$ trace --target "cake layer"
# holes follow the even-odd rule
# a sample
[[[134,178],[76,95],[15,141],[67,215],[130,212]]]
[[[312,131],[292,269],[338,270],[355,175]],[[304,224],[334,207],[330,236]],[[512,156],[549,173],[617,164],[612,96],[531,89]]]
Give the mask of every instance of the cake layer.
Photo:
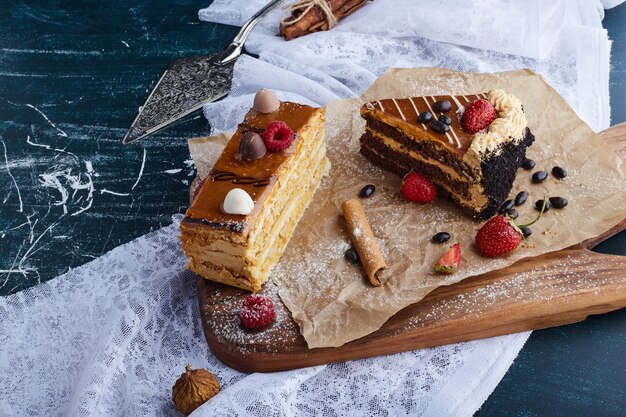
[[[260,287],[269,277],[269,275],[282,256],[296,228],[299,221],[310,204],[323,176],[329,171],[330,164],[325,157],[316,169],[312,169],[308,172],[311,176],[309,184],[303,182],[297,193],[289,201],[288,209],[276,221],[277,225],[276,230],[272,237],[267,240],[267,244],[256,255],[250,254],[246,259],[252,260],[257,259],[263,260],[249,265],[247,269],[252,276],[259,277],[261,281],[255,290],[261,289]]]
[[[366,130],[361,139],[361,153],[372,162],[382,168],[401,176],[413,171],[422,173],[451,196],[453,200],[473,216],[485,219],[495,214],[501,203],[507,197],[525,155],[526,147],[533,143],[534,138],[527,126],[521,103],[516,97],[501,90],[493,90],[486,94],[453,96],[447,95],[377,100],[361,106],[361,115],[366,121]],[[472,106],[475,100],[482,101],[483,106],[491,107],[493,117],[485,129],[474,134],[464,129],[463,117],[466,106]],[[426,119],[419,114],[423,112],[430,112],[431,123],[421,122]],[[437,120],[449,119],[445,123]]]
[[[377,119],[390,126],[404,130],[410,135],[417,137],[431,132],[432,140],[446,147],[452,152],[461,155],[467,151],[471,144],[473,136],[462,129],[459,120],[459,115],[467,104],[474,100],[482,98],[488,98],[486,94],[482,93],[477,95],[455,96],[444,95],[403,98],[393,98],[378,100],[366,104],[361,113],[365,119],[368,114],[373,119]],[[445,114],[451,117],[452,121],[449,132],[443,134],[432,132],[428,125],[418,121],[419,114],[423,112],[430,112],[436,120],[440,115]],[[442,100],[449,100],[451,107],[447,112],[436,111],[433,107],[435,103]]]
[[[234,264],[230,263],[217,252],[210,253],[204,252],[202,247],[196,246],[190,250],[190,269],[204,276],[209,271],[212,280],[252,291],[258,291],[266,280],[282,255],[295,228],[311,201],[313,196],[323,177],[329,169],[329,163],[324,152],[319,152],[321,158],[317,158],[314,165],[308,166],[306,170],[307,175],[297,188],[293,188],[293,192],[280,203],[293,202],[295,203],[285,206],[289,209],[280,211],[279,215],[274,220],[271,232],[263,238],[264,244],[263,250],[254,254],[249,249],[243,258],[236,258]]]
[[[415,153],[431,159],[437,160],[454,170],[459,176],[466,177],[476,177],[477,173],[476,167],[471,167],[460,159],[456,153],[452,151],[440,141],[425,140],[418,136],[411,136],[405,131],[400,128],[388,125],[379,120],[375,119],[370,115],[365,117],[366,123],[366,133],[372,132],[383,138],[387,138],[391,141],[397,142],[399,145],[409,149]]]
[[[361,139],[361,148],[369,150],[379,155],[382,159],[387,160],[402,168],[399,172],[393,172],[402,177],[413,171],[419,172],[425,175],[438,185],[450,192],[454,191],[462,195],[467,196],[468,190],[471,183],[469,178],[459,175],[453,168],[446,165],[439,161],[425,157],[408,149],[389,138],[384,138],[377,134],[367,130]]]
[[[361,153],[369,160],[380,168],[393,173],[402,177],[408,173],[413,171],[425,173],[435,183],[453,199],[457,204],[474,217],[480,217],[481,212],[476,210],[476,206],[483,205],[483,203],[476,203],[475,199],[483,200],[485,198],[481,184],[466,183],[456,188],[448,182],[442,179],[440,171],[434,170],[428,164],[412,160],[404,160],[398,155],[394,155],[392,151],[386,155],[378,150],[368,146],[361,146]]]
[[[265,220],[266,226],[256,228],[245,256],[248,267],[251,272],[264,269],[262,265],[262,260],[269,256],[272,252],[281,256],[286,246],[275,242],[282,235],[290,236],[301,216],[311,200],[323,176],[327,173],[329,165],[323,145],[316,153],[317,157],[311,157],[307,166],[305,161],[299,165],[300,169],[294,171],[292,177],[285,180],[285,190],[276,201]],[[296,214],[295,220],[293,224],[288,223],[292,212]]]
[[[205,224],[226,229],[237,229],[245,235],[247,226],[254,223],[275,181],[292,155],[301,150],[307,140],[306,135],[303,131],[308,125],[323,123],[323,110],[294,103],[284,102],[275,113],[265,114],[251,110],[224,149],[208,178],[186,213],[186,218],[203,220]],[[294,141],[290,147],[280,152],[269,152],[261,158],[253,161],[248,161],[237,158],[240,141],[246,131],[263,132],[272,121],[284,121],[293,131],[298,133],[300,138]],[[233,184],[247,192],[255,203],[254,210],[246,216],[225,213],[220,209],[225,196],[233,187]]]
[[[378,120],[385,124],[402,130],[409,136],[439,143],[444,146],[452,153],[466,161],[478,165],[478,161],[490,153],[497,152],[501,144],[510,141],[518,143],[523,139],[527,123],[521,102],[513,95],[498,89],[484,93],[469,95],[444,95],[403,98],[391,98],[365,103],[361,108],[362,117]],[[471,102],[482,99],[489,101],[498,113],[498,117],[492,123],[487,131],[474,134],[467,131],[462,126],[461,119],[465,109]],[[449,131],[440,134],[432,128],[432,124],[419,122],[418,117],[421,112],[430,112],[434,121],[444,115],[450,117]],[[436,103],[444,101],[448,103],[448,110],[442,112]]]
[[[280,258],[300,218],[308,206],[328,167],[323,126],[324,114],[322,109],[287,102],[277,105],[277,110],[270,113],[261,113],[251,109],[227,145],[192,203],[181,224],[181,239],[184,252],[189,258],[189,268],[208,279],[255,292],[259,290]],[[252,133],[263,135],[268,126],[275,121],[283,122],[295,133],[295,139],[289,147],[280,151],[261,153],[259,157],[244,159],[241,152],[244,136],[251,137]],[[224,213],[226,195],[235,188],[241,189],[250,197],[253,208],[245,215]]]
[[[531,132],[527,129],[524,141],[518,145],[512,142],[503,145],[504,149],[500,156],[481,161],[481,169],[483,173],[479,182],[467,181],[460,181],[452,178],[448,173],[449,167],[432,160],[420,157],[398,144],[392,147],[385,143],[388,139],[383,139],[378,135],[367,131],[361,138],[361,153],[370,161],[382,169],[403,177],[410,172],[414,171],[423,173],[427,176],[437,185],[449,194],[454,201],[474,217],[486,219],[494,215],[502,202],[508,195],[514,181],[517,169],[521,166],[527,147],[533,143],[534,137]]]
[[[215,246],[215,241],[194,239],[192,245],[184,243],[185,251],[191,259],[202,259],[207,263],[213,264],[214,269],[218,266],[228,268],[228,276],[235,276],[241,281],[247,281],[245,289],[258,290],[283,253],[287,243],[300,218],[309,204],[322,177],[328,169],[328,162],[326,156],[324,142],[320,141],[310,142],[316,146],[294,156],[292,163],[297,169],[293,169],[279,179],[274,186],[275,197],[271,195],[266,199],[266,204],[259,216],[258,224],[248,236],[248,243],[246,247],[230,243],[227,252],[212,250]],[[243,249],[243,253],[238,256],[231,256],[235,251],[238,255]],[[194,270],[194,266],[190,265],[190,269]],[[227,245],[221,244],[222,249]]]

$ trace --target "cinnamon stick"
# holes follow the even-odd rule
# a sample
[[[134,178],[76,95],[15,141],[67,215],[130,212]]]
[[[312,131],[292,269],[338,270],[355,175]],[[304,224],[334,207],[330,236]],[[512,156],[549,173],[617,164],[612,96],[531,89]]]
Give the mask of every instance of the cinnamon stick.
[[[289,17],[281,21],[279,34],[287,41],[311,33],[330,29],[328,17],[318,5],[311,8],[302,16],[303,9],[294,9]],[[334,17],[338,21],[351,14],[366,4],[368,0],[326,0],[331,10]]]
[[[376,286],[380,286],[381,282],[378,276],[379,272],[388,267],[376,241],[362,206],[358,199],[346,200],[342,205],[343,213],[350,237],[356,249],[362,264],[372,285]]]

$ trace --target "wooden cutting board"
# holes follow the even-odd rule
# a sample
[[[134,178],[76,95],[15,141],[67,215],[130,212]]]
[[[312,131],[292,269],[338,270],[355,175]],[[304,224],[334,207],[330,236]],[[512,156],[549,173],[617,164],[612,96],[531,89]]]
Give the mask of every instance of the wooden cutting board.
[[[224,363],[237,370],[247,372],[271,372],[400,352],[574,323],[583,320],[590,315],[601,314],[626,307],[626,256],[601,254],[590,251],[595,245],[626,228],[626,218],[617,225],[600,236],[562,250],[519,261],[507,268],[467,279],[450,286],[437,288],[421,301],[402,310],[392,317],[377,331],[340,347],[308,349],[305,341],[288,311],[277,296],[272,297],[276,302],[277,320],[271,327],[257,331],[248,331],[242,328],[238,315],[241,303],[248,292],[208,281],[198,277],[197,287],[204,333],[212,352]],[[600,135],[622,158],[626,159],[626,122],[603,131]],[[264,291],[276,291],[271,285],[267,285]]]

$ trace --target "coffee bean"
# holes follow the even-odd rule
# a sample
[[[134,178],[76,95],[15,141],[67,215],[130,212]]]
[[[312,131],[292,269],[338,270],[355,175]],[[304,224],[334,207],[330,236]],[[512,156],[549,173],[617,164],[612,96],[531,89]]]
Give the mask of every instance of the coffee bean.
[[[514,202],[516,206],[522,205],[526,201],[528,197],[528,193],[524,191],[520,191],[516,196]]]
[[[450,110],[451,109],[451,105],[450,101],[446,100],[440,100],[442,101],[438,101],[433,104],[433,109],[440,112],[446,112]]]
[[[502,204],[499,209],[499,213],[502,214],[509,210],[513,207],[514,203],[513,200],[509,200],[511,199],[507,200],[503,203]]]
[[[512,208],[512,209],[507,210],[505,213],[507,216],[514,220],[515,219],[519,216],[517,215],[519,215],[517,210]]]
[[[433,119],[433,114],[427,111],[426,111],[421,113],[420,113],[418,117],[418,122],[422,123],[427,124]]]
[[[566,198],[562,197],[551,197],[550,196],[549,201],[553,207],[559,209],[563,208],[568,205],[568,201]]]
[[[551,171],[554,176],[559,179],[562,179],[566,177],[567,175],[567,171],[563,168],[558,166],[554,166]]]
[[[532,169],[536,166],[536,162],[533,160],[525,157],[522,163],[522,167],[527,170],[531,170]]]
[[[452,121],[452,119],[448,116],[443,114],[437,119],[440,121],[446,124],[447,125],[451,125]]]
[[[546,180],[548,176],[548,173],[545,171],[536,171],[532,176],[532,182],[535,183],[540,183]]]
[[[535,208],[540,212],[543,204],[543,200],[537,200],[535,203]],[[545,210],[544,208],[544,213],[548,211],[549,210],[551,206],[549,201],[546,201]]]
[[[532,230],[528,227],[525,226],[520,228],[524,237],[525,238],[530,237],[528,236],[532,235]]]
[[[445,133],[449,130],[449,126],[446,124],[438,120],[435,120],[430,123],[430,127],[436,132],[441,133]]]
[[[360,259],[358,254],[355,249],[351,247],[352,248],[347,249],[345,253],[345,257],[347,261],[351,263],[356,264],[360,263]]]
[[[365,186],[360,190],[359,195],[362,198],[367,198],[371,196],[375,191],[375,187],[373,184],[369,184]]]
[[[442,243],[447,242],[450,238],[450,234],[446,232],[440,232],[432,236],[431,240],[436,243]]]

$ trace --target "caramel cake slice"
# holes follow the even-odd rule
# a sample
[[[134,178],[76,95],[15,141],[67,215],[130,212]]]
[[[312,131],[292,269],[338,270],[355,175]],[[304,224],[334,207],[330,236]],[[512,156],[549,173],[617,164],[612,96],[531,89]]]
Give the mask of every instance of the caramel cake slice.
[[[450,195],[455,202],[476,218],[486,219],[494,215],[511,190],[518,169],[525,158],[526,148],[533,143],[534,137],[528,128],[521,101],[513,95],[501,90],[493,90],[487,93],[453,96],[447,95],[378,100],[364,104],[361,108],[361,115],[366,121],[366,130],[360,139],[362,155],[376,165],[401,177],[414,170],[425,175],[434,183]]]
[[[189,260],[188,268],[207,279],[255,292],[259,291],[283,253],[294,230],[330,165],[326,155],[323,109],[290,102],[280,102],[271,91],[261,89],[255,98],[254,107],[247,114],[195,196],[180,226],[182,247]]]

